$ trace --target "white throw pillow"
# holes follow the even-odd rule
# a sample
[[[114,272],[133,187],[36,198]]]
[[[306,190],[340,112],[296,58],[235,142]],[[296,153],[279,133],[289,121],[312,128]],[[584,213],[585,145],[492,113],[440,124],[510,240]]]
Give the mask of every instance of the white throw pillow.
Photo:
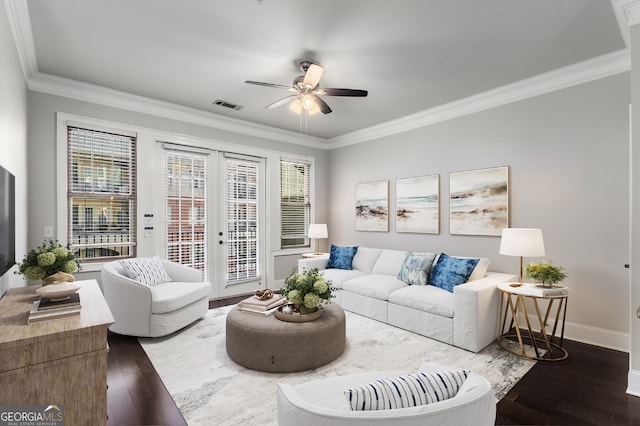
[[[415,407],[445,400],[454,397],[468,376],[468,370],[449,370],[444,372],[410,374],[396,377],[379,379],[370,383],[353,387],[344,392],[351,409],[355,411],[382,410]]]
[[[148,286],[152,286],[166,282],[171,282],[172,280],[165,270],[159,257],[156,256],[151,258],[143,258],[125,259],[120,261],[128,276],[133,280]]]

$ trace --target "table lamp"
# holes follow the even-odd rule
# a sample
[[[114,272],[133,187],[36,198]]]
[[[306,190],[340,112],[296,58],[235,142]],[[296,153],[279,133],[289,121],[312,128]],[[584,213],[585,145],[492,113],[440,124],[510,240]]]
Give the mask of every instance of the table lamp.
[[[504,228],[502,231],[501,241],[499,253],[503,255],[516,256],[520,256],[520,280],[518,286],[521,286],[523,282],[523,257],[540,257],[545,255],[544,243],[541,229],[529,228]]]
[[[315,239],[315,255],[322,255],[318,248],[318,239],[323,239],[328,238],[328,232],[326,224],[310,224],[308,234],[309,239]]]

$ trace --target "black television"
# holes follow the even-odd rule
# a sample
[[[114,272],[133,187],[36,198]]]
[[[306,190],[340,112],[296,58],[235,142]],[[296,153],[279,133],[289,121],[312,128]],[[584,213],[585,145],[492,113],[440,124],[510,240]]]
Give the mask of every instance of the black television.
[[[15,263],[15,177],[7,170],[0,165],[0,276],[4,275]]]

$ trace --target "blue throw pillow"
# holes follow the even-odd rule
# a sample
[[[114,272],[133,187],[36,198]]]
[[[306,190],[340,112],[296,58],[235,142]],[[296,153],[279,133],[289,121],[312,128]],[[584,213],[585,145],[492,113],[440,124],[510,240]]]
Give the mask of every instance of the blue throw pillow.
[[[329,269],[329,268],[351,270],[353,258],[356,252],[357,252],[358,246],[350,246],[344,247],[336,246],[332,244],[330,250],[330,256],[326,268]]]
[[[478,263],[480,259],[463,259],[450,257],[443,253],[441,253],[439,258],[432,270],[429,276],[429,283],[435,286],[453,293],[454,286],[465,283]]]
[[[400,271],[397,276],[398,279],[410,285],[427,285],[427,278],[429,272],[436,254],[430,253],[419,254],[421,253],[406,252]]]

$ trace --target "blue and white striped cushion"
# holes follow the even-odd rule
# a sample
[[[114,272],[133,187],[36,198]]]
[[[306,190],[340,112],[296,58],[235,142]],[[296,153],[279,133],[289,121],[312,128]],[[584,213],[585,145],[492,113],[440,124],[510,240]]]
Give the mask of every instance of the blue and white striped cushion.
[[[138,258],[121,260],[120,262],[130,278],[145,285],[152,286],[162,283],[172,281],[171,277],[166,272],[159,257],[156,256],[152,258]]]
[[[452,370],[438,373],[426,373],[410,374],[392,378],[383,378],[370,383],[353,387],[344,392],[351,409],[355,411],[392,409],[414,407],[444,400],[454,396],[467,378],[468,372],[464,370]]]

